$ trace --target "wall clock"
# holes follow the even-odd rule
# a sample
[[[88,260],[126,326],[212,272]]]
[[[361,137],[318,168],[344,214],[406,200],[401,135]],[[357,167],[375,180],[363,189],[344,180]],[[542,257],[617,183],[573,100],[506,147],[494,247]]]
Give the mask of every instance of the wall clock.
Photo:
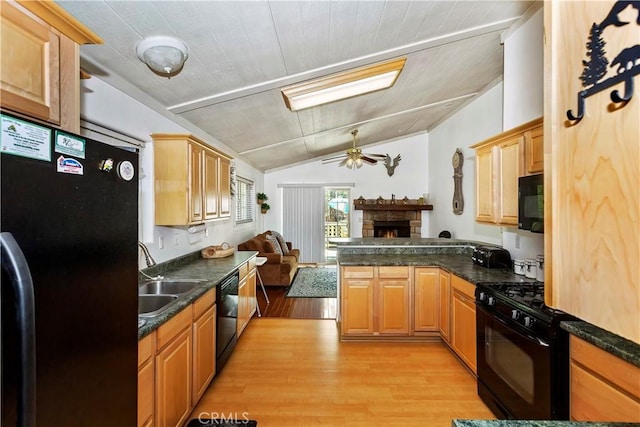
[[[452,160],[452,164],[454,171],[453,180],[454,178],[454,186],[453,203],[452,201],[453,209],[453,214],[459,215],[463,213],[464,203],[463,195],[462,190],[462,175],[463,155],[460,149],[456,149],[453,155]]]

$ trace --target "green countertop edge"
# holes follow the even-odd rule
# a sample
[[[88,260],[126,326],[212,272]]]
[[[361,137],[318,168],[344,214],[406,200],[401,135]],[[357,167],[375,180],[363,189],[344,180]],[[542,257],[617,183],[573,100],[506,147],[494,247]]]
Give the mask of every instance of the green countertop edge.
[[[639,426],[640,424],[636,423],[612,422],[590,422],[568,421],[560,421],[546,420],[542,421],[538,420],[469,420],[453,419],[451,425],[453,427],[537,427],[609,427],[624,427]]]
[[[627,339],[602,329],[594,325],[584,321],[565,321],[560,323],[562,328],[572,334],[632,364],[637,367],[640,367],[640,345]]]
[[[144,324],[138,328],[138,340],[142,339],[165,323],[208,291],[216,286],[226,277],[234,272],[243,264],[259,253],[255,251],[236,251],[231,256],[223,258],[205,259],[201,257],[199,251],[144,270],[146,274],[153,276],[162,275],[170,279],[195,279],[207,281],[202,286],[180,300],[172,307],[160,315],[152,317],[138,317],[147,320]],[[139,275],[141,283],[146,279],[143,275]]]

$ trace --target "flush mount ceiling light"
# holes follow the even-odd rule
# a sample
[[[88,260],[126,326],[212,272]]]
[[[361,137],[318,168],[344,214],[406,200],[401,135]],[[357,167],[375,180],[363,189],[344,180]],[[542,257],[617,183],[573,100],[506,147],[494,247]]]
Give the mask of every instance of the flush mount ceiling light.
[[[138,43],[136,50],[138,58],[143,62],[155,73],[161,76],[169,78],[178,74],[182,69],[189,55],[188,48],[185,43],[178,39],[166,36],[155,36],[146,38]]]
[[[385,89],[393,86],[404,66],[406,57],[394,60],[358,68],[289,86],[281,89],[285,104],[291,111],[300,110]]]

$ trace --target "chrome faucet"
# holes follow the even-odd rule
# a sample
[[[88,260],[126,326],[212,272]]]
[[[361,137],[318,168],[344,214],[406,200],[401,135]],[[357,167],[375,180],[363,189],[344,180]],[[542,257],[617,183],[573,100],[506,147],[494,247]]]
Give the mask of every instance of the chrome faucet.
[[[145,244],[139,241],[138,242],[138,246],[142,249],[145,259],[146,266],[149,267],[156,265],[156,263]]]

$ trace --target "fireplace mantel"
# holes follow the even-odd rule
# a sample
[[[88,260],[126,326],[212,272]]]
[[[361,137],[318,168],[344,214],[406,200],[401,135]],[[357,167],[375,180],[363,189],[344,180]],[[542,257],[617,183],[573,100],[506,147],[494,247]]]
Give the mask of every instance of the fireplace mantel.
[[[362,210],[385,211],[414,211],[433,210],[433,205],[425,204],[404,204],[400,203],[392,204],[388,203],[376,204],[357,204],[358,203],[354,204],[354,210]]]

